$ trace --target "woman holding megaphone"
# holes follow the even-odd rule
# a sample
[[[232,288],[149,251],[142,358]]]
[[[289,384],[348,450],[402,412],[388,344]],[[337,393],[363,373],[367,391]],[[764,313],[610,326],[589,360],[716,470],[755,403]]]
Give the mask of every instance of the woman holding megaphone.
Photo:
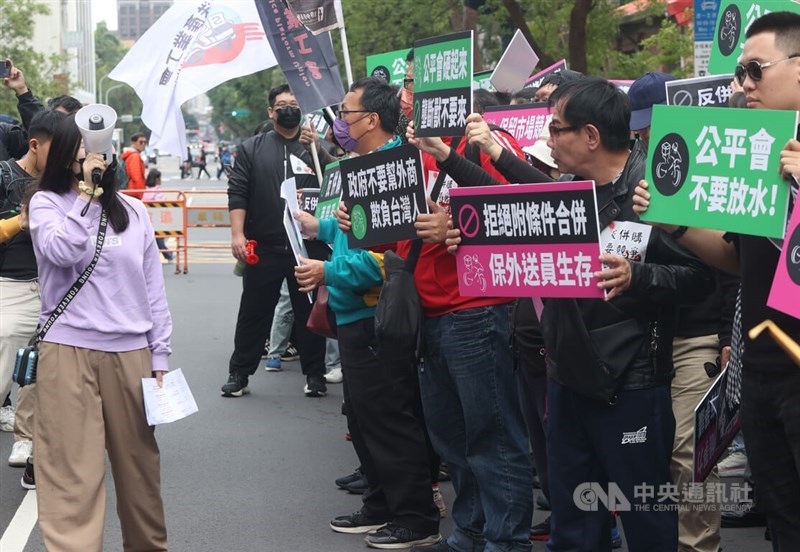
[[[160,487],[160,458],[153,427],[148,426],[143,403],[142,378],[154,377],[160,382],[167,369],[172,324],[165,293],[162,269],[151,223],[142,202],[117,193],[115,179],[116,159],[109,163],[102,154],[85,152],[91,142],[76,123],[81,113],[65,118],[55,133],[38,189],[29,202],[30,231],[38,263],[42,297],[34,437],[34,445],[39,524],[47,550],[102,551],[105,508],[104,474],[106,450],[112,467],[125,551],[167,551],[166,529]],[[99,183],[92,184],[92,172],[99,173]]]

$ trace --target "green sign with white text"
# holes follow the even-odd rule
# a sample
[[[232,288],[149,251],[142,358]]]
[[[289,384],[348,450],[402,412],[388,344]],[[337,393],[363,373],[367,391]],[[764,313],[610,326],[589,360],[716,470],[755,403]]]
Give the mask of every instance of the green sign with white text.
[[[414,77],[414,119],[416,135],[420,137],[441,136],[461,136],[465,132],[467,116],[472,112],[472,87],[473,71],[472,46],[473,42],[472,31],[465,31],[416,41],[414,45],[415,54]]]
[[[323,179],[323,183],[320,189],[315,215],[319,219],[332,218],[334,210],[338,207],[342,192],[342,179],[338,160],[327,165],[325,171]]]
[[[708,69],[708,73],[712,75],[733,73],[742,53],[746,31],[756,19],[771,12],[782,11],[788,11],[800,14],[800,3],[789,0],[766,0],[756,1],[734,0],[724,0],[720,3]],[[758,60],[764,63],[772,60]]]
[[[395,51],[372,55],[366,57],[366,68],[367,76],[377,76],[394,85],[402,86],[407,66],[406,58],[410,50],[409,49]]]
[[[790,184],[779,175],[780,154],[786,143],[795,136],[798,113],[786,111],[706,108],[654,105],[645,179],[650,183],[651,202],[642,219],[646,221],[713,229],[767,237],[782,238],[785,230]]]

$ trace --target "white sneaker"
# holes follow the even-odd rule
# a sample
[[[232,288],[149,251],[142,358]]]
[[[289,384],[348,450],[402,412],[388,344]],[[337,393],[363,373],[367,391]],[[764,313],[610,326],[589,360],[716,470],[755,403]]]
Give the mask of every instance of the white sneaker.
[[[341,383],[343,379],[342,370],[340,366],[339,368],[335,368],[331,370],[324,375],[326,383],[332,384]]]
[[[33,444],[31,440],[18,440],[14,442],[11,454],[9,457],[8,464],[14,467],[24,467],[26,463],[27,457],[32,456]]]
[[[0,431],[9,432],[14,432],[15,414],[15,410],[14,406],[10,405],[8,406],[0,407]]]
[[[718,463],[719,477],[743,477],[745,472],[747,461],[747,456],[742,452],[734,452]]]

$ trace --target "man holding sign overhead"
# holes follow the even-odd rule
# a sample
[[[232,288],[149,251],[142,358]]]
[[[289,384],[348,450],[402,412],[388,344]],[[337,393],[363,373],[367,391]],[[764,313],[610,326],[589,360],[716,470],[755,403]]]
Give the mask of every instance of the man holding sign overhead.
[[[767,303],[770,286],[782,255],[784,240],[708,229],[672,225],[663,217],[661,226],[679,238],[680,243],[720,269],[741,273],[742,289],[741,322],[745,342],[741,379],[729,374],[730,383],[741,382],[741,419],[754,481],[758,490],[758,509],[766,514],[775,550],[800,550],[800,409],[797,404],[800,393],[800,368],[769,338],[748,339],[746,332],[766,319],[771,319],[796,341],[800,335],[800,320],[781,312],[797,302],[798,293],[785,294],[780,303]],[[800,15],[787,12],[773,12],[756,20],[747,31],[743,52],[736,70],[736,78],[746,94],[748,109],[800,111]],[[790,202],[796,202],[797,180],[800,176],[800,142],[792,138],[785,144],[774,143],[781,175],[791,183]],[[642,182],[635,199],[639,212],[645,213],[652,202],[647,182]],[[762,213],[752,216],[756,220],[779,216],[783,219],[783,213]],[[739,176],[755,179],[760,174],[757,166]],[[653,197],[653,209],[664,197]],[[776,129],[768,126],[765,131],[774,133]]]

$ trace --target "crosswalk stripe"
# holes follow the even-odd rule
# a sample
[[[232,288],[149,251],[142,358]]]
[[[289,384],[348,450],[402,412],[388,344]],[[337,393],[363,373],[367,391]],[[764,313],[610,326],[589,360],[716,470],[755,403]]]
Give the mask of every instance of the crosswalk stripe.
[[[36,491],[31,489],[26,494],[15,514],[13,518],[0,539],[0,549],[4,552],[22,552],[27,544],[30,534],[38,519]]]

